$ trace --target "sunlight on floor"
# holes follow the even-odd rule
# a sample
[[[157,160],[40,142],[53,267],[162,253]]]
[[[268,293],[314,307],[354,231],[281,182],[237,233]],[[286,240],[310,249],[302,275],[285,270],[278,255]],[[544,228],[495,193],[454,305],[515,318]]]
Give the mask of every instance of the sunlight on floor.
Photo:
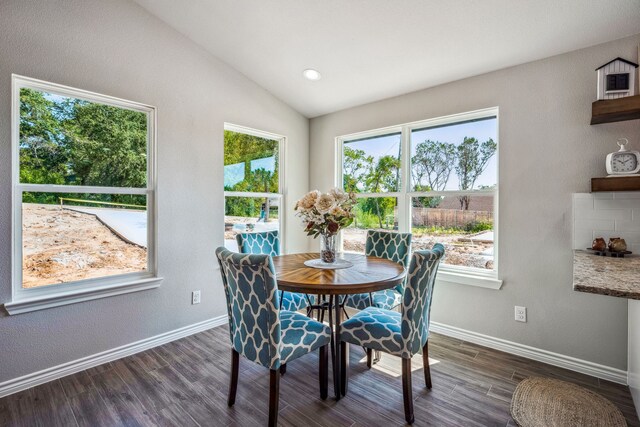
[[[402,369],[401,358],[389,354],[381,353],[381,360],[372,366],[372,368],[390,376],[399,378],[402,374]],[[423,366],[421,353],[415,355],[412,359],[412,371],[420,370]],[[346,311],[349,317],[354,315],[359,311],[346,306]],[[429,362],[429,366],[439,363],[439,361],[430,357]],[[366,364],[366,354],[358,363]],[[356,346],[352,345],[351,348],[352,351],[357,351]],[[360,348],[358,349],[361,351],[364,349]]]
[[[401,377],[402,373],[401,358],[393,355],[382,353],[381,360],[372,366],[372,369],[374,369],[385,374],[395,377]],[[422,357],[420,354],[416,354],[412,359],[412,371],[420,370],[423,366],[422,361]],[[440,362],[434,358],[429,358],[429,365],[431,366]],[[366,364],[366,356],[358,361],[359,363]]]

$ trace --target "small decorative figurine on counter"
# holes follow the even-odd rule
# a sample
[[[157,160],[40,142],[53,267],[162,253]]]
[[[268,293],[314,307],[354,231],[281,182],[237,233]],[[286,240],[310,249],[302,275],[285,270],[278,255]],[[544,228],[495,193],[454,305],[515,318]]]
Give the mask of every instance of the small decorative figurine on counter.
[[[626,241],[623,239],[618,237],[614,237],[609,239],[609,243],[608,247],[611,252],[623,252],[627,250],[627,248]]]
[[[592,241],[592,249],[596,251],[602,251],[606,250],[607,246],[605,239],[601,237],[598,237]]]

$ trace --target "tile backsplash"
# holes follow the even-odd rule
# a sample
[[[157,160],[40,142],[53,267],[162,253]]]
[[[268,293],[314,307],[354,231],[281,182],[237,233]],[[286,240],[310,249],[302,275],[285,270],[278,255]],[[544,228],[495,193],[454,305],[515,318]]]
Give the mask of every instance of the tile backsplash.
[[[640,255],[640,192],[602,192],[598,193],[573,193],[573,249],[584,249],[590,247],[594,237],[603,237],[608,243],[609,237],[620,237],[625,239],[628,249]]]

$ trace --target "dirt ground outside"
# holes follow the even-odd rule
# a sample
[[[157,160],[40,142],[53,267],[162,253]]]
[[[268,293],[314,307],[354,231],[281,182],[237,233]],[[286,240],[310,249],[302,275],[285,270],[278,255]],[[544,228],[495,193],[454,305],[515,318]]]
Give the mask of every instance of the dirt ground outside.
[[[143,271],[147,268],[147,249],[125,242],[92,215],[63,209],[56,205],[23,204],[23,288],[28,288],[120,274]]]
[[[493,242],[474,240],[473,237],[482,233],[467,234],[461,233],[459,234],[428,234],[418,235],[414,234],[412,237],[412,250],[430,249],[436,243],[442,243],[445,247],[445,257],[443,261],[444,264],[464,266],[485,269],[493,269]],[[348,228],[343,231],[343,247],[345,251],[364,253],[367,229]]]
[[[430,249],[436,243],[442,243],[445,247],[445,264],[471,267],[483,269],[493,269],[493,242],[474,238],[485,233],[467,233],[462,232],[453,234],[424,234],[420,235],[414,234],[412,238],[412,250]],[[343,230],[343,251],[364,253],[367,229],[350,227]],[[225,216],[225,239],[234,241],[238,230],[233,228],[237,225],[258,225],[257,218]],[[271,223],[261,224],[262,227],[266,226],[272,229],[277,229],[277,219],[272,219]],[[263,230],[247,229],[246,231],[265,231]]]

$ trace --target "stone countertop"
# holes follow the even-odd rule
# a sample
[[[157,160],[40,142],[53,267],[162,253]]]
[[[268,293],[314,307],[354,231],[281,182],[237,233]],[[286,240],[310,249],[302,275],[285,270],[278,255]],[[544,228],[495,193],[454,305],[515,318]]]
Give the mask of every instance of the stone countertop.
[[[583,250],[574,250],[573,287],[576,291],[640,300],[640,256],[634,255],[617,258],[597,256]]]

